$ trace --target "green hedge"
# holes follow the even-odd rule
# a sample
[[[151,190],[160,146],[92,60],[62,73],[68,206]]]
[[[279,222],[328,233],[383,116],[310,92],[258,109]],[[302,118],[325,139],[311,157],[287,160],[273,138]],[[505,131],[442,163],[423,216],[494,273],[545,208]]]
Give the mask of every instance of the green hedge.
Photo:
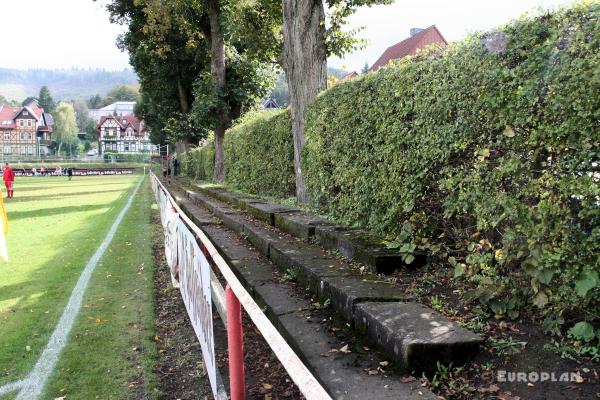
[[[600,309],[600,129],[600,51],[599,6],[597,2],[513,23],[491,33],[479,34],[442,51],[435,49],[365,76],[338,84],[318,97],[308,110],[306,125],[307,144],[303,153],[303,172],[313,207],[345,223],[369,228],[385,236],[409,258],[414,251],[425,250],[438,263],[452,266],[454,277],[473,289],[463,294],[499,316],[518,317],[521,308],[530,307],[545,318],[544,327],[548,332],[560,333],[562,325],[570,327],[570,336],[591,342],[600,337],[599,321]],[[285,197],[294,194],[293,155],[289,113],[253,115],[227,132],[225,150],[227,182],[247,192]],[[211,178],[206,155],[193,162],[195,177]]]
[[[281,111],[263,111],[250,114],[232,128],[227,131],[225,138],[225,166],[226,182],[239,189],[248,192],[261,195],[276,196],[284,198],[295,195],[295,181],[293,163],[293,145],[291,129],[291,118],[289,110]]]
[[[291,128],[291,118],[289,110],[280,111],[258,111],[245,116],[226,132],[224,146],[226,183],[240,190],[259,195],[274,196],[284,198],[295,195],[295,181],[293,165],[293,146]],[[214,167],[214,143],[211,137],[208,146],[194,149],[188,153],[184,159],[183,170],[187,175],[201,180],[212,180]]]
[[[419,248],[454,266],[455,277],[468,280],[477,288],[466,295],[490,307],[496,314],[517,317],[520,306],[535,304],[547,318],[545,327],[552,331],[564,320],[596,319],[600,312],[600,281],[597,274],[600,264],[600,124],[600,24],[598,2],[507,25],[495,33],[481,34],[441,51],[437,49],[417,58],[405,59],[388,68],[340,84],[320,95],[309,109],[306,126],[307,142],[303,155],[303,172],[313,204],[341,221],[367,227],[395,239],[395,244],[408,254]]]
[[[206,146],[193,148],[186,153],[182,161],[182,172],[186,175],[193,178],[205,181],[209,181],[213,179],[214,165],[214,157],[215,155],[213,142],[211,138]]]

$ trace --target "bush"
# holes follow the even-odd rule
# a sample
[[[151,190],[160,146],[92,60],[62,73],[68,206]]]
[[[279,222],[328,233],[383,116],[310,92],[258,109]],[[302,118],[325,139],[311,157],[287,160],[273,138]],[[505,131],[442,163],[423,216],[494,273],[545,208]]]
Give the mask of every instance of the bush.
[[[225,182],[236,188],[253,194],[286,198],[295,194],[295,180],[293,164],[293,145],[291,129],[291,116],[289,110],[279,111],[258,111],[247,115],[226,132],[224,145],[225,161]],[[214,139],[211,137],[207,146],[189,151],[184,158],[183,169],[186,174],[194,178],[202,180],[212,180],[214,167]]]
[[[207,146],[197,147],[190,150],[184,155],[182,162],[182,172],[186,175],[192,178],[207,181],[212,180],[214,168],[214,144],[211,138]]]
[[[536,306],[545,317],[548,331],[567,320],[596,319],[600,312],[598,267],[600,263],[600,157],[599,138],[600,100],[599,5],[594,3],[508,25],[496,32],[480,34],[443,51],[434,49],[418,57],[403,60],[378,72],[338,84],[318,97],[309,108],[306,125],[307,144],[303,154],[303,169],[309,195],[314,206],[349,224],[365,226],[395,240],[394,245],[406,251],[423,250],[454,267],[455,277],[466,280],[477,288],[466,294],[466,299],[476,299],[497,314],[515,318],[526,303]]]
[[[283,198],[295,195],[295,181],[293,163],[293,145],[291,129],[291,118],[289,110],[284,110],[279,112],[265,111],[253,113],[245,117],[237,124],[227,131],[224,144],[226,182],[244,191],[261,195],[277,196]]]

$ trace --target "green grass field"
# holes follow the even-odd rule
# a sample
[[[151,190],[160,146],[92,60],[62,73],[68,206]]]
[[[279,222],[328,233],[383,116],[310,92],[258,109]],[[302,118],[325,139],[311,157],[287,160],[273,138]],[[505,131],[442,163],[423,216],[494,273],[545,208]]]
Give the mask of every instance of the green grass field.
[[[25,378],[35,364],[53,332],[81,272],[103,239],[142,176],[75,177],[72,182],[62,177],[16,178],[14,198],[5,200],[10,225],[8,237],[9,263],[0,262],[0,386]],[[152,342],[154,331],[153,323],[151,229],[149,214],[153,200],[147,178],[93,275],[83,299],[82,307],[57,366],[46,387],[44,398],[52,399],[63,396],[69,399],[128,398],[134,390],[150,391],[153,384],[150,365],[155,351]],[[14,399],[14,392],[0,399]]]

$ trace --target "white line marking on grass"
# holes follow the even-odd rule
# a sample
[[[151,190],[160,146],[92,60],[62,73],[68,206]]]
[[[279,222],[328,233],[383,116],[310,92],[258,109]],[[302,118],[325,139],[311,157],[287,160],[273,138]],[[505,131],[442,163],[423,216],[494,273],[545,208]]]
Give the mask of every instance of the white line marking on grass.
[[[112,240],[121,222],[129,208],[143,181],[143,178],[138,184],[114,222],[102,243],[88,262],[77,283],[73,290],[57,326],[38,361],[24,382],[22,389],[15,400],[36,400],[41,396],[44,386],[53,370],[58,359],[60,353],[66,344],[68,336],[81,307],[82,298],[89,282],[91,276],[98,262],[101,258]]]
[[[20,389],[25,386],[27,382],[25,380],[21,380],[21,381],[14,382],[1,387],[0,388],[0,396],[17,390]]]

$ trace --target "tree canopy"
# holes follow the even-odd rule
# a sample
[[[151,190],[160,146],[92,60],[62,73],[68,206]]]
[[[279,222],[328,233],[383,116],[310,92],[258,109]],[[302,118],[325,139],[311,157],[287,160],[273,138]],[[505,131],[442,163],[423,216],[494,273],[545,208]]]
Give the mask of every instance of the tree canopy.
[[[40,107],[44,109],[45,112],[52,113],[54,112],[56,105],[47,86],[43,85],[45,86],[42,86],[39,93],[38,100]]]
[[[148,0],[114,0],[108,7],[113,22],[128,25],[128,31],[119,38],[118,45],[130,53],[130,61],[140,79],[140,100],[136,108],[137,115],[144,118],[152,133],[152,140],[157,143],[195,143],[213,130],[219,137],[231,125],[231,121],[252,108],[266,95],[274,84],[273,70],[276,59],[278,42],[276,38],[281,21],[281,12],[278,1],[246,2],[223,0],[206,0],[157,2]]]
[[[64,102],[60,102],[53,115],[54,119],[53,138],[58,145],[58,152],[60,153],[62,145],[76,142],[78,130],[74,108],[72,104]]]

